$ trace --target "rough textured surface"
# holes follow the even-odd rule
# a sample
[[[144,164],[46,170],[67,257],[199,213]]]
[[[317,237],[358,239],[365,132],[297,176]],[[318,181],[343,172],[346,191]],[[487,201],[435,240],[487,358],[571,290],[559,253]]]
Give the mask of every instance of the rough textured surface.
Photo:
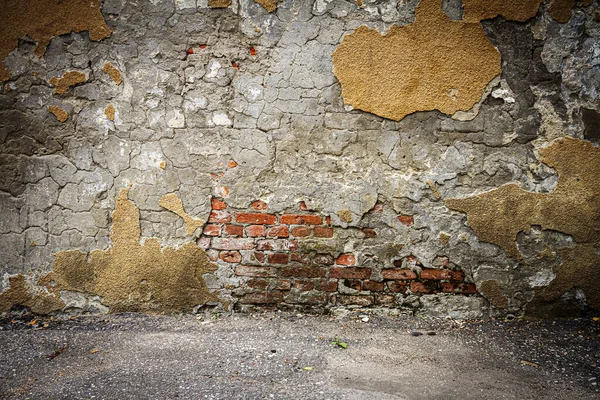
[[[64,94],[71,87],[84,83],[87,79],[86,74],[78,71],[71,71],[67,72],[60,78],[56,77],[50,79],[50,84],[55,86],[54,94]]]
[[[539,7],[543,0],[513,0],[509,1],[503,0],[463,0],[463,20],[470,22],[478,22],[487,19],[491,19],[501,15],[507,20],[511,20],[523,22],[534,17],[537,13]]]
[[[344,102],[355,108],[373,113],[390,119],[399,120],[416,111],[438,110],[447,114],[469,110],[481,97],[484,89],[493,78],[500,73],[500,54],[489,41],[479,23],[465,23],[452,20],[442,11],[442,0],[422,0],[415,10],[415,23],[405,26],[392,26],[386,34],[382,35],[376,30],[362,26],[343,38],[342,42],[333,54],[334,72],[341,83]]]
[[[17,47],[19,39],[27,36],[36,43],[34,52],[37,57],[43,56],[52,37],[73,32],[88,31],[90,40],[100,40],[109,36],[111,32],[100,12],[100,0],[4,0],[2,6],[2,20],[0,24],[0,81],[6,81],[10,76],[10,71],[6,69],[4,61],[11,51]]]
[[[268,12],[272,12],[276,10],[277,6],[277,1],[279,0],[254,0],[268,11]]]
[[[61,122],[65,122],[68,118],[68,113],[64,110],[57,106],[48,106],[48,111],[55,115],[58,121]]]
[[[186,233],[191,236],[193,235],[196,230],[204,225],[206,221],[198,219],[193,218],[188,214],[184,211],[183,204],[180,198],[174,193],[170,193],[165,195],[160,198],[159,205],[164,208],[169,210],[180,216],[184,220],[186,227]]]
[[[600,30],[596,5],[572,8],[570,21],[561,25],[550,16],[546,3],[525,23],[499,17],[467,25],[458,1],[423,3],[416,18],[417,0],[312,1],[286,0],[270,13],[254,0],[233,1],[227,8],[211,8],[205,0],[147,1],[104,0],[100,10],[113,34],[97,42],[86,32],[67,32],[52,39],[41,59],[33,55],[35,44],[24,36],[4,60],[12,75],[0,87],[0,294],[12,288],[10,281],[23,275],[25,292],[63,302],[62,312],[111,312],[98,294],[63,289],[58,300],[51,289],[38,285],[39,279],[53,270],[57,254],[103,254],[111,249],[111,217],[120,189],[129,188],[128,197],[139,210],[140,237],[158,241],[163,248],[178,249],[193,240],[217,269],[202,275],[210,292],[224,301],[204,306],[237,310],[276,309],[326,311],[342,308],[382,308],[411,313],[473,318],[509,314],[575,315],[588,313],[596,301],[589,285],[596,270],[592,242],[583,242],[581,235],[533,225],[528,231],[512,232],[506,242],[523,256],[517,257],[479,236],[465,221],[465,215],[447,208],[444,199],[472,197],[514,183],[515,200],[544,194],[555,196],[558,171],[542,162],[539,151],[560,137],[583,139],[599,146],[600,60],[597,53]],[[388,40],[379,34],[418,29],[414,48],[424,59],[434,51],[441,66],[455,62],[457,41],[447,50],[428,47],[428,29],[450,37],[438,27],[450,24],[440,8],[461,28],[478,26],[477,38],[502,58],[501,73],[484,88],[473,109],[448,116],[438,111],[417,111],[396,122],[343,104],[342,87],[333,72],[333,52],[359,27],[366,26],[378,40]],[[191,234],[184,218],[158,204],[166,193],[176,193],[187,215],[207,222]],[[83,72],[88,79],[58,95],[49,81],[71,71]],[[591,192],[580,191],[567,211],[590,217]],[[486,281],[496,281],[505,300],[496,301]],[[47,108],[62,108],[69,118],[61,123]],[[367,78],[387,71],[367,67]],[[109,104],[115,108],[114,121],[104,113]],[[367,65],[378,66],[381,60],[373,55]],[[365,57],[364,48],[348,60]],[[381,90],[383,80],[368,89]]]
[[[115,119],[115,109],[113,105],[111,103],[104,111],[104,113],[106,116],[110,121],[114,121]]]

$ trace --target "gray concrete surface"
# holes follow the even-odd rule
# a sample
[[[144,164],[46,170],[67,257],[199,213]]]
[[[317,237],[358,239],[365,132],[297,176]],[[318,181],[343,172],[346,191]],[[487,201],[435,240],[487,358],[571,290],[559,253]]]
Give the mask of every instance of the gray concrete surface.
[[[591,399],[600,397],[597,386],[600,358],[600,322],[589,319],[553,321],[499,321],[478,322],[369,315],[368,320],[356,314],[337,316],[303,316],[281,312],[249,315],[156,316],[116,315],[59,320],[41,319],[27,315],[11,316],[0,320],[0,397],[11,399],[328,399]],[[332,343],[336,337],[348,345],[346,350]],[[538,367],[521,364],[521,360],[536,363]]]

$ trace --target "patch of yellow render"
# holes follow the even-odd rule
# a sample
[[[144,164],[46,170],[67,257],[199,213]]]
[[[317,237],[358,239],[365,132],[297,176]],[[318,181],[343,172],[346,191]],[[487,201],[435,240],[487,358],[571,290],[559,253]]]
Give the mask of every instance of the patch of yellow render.
[[[106,116],[110,121],[114,121],[115,117],[115,109],[113,105],[111,103],[104,111],[104,113]]]
[[[87,78],[86,74],[78,71],[69,71],[64,73],[62,77],[58,78],[57,77],[51,78],[49,82],[55,87],[54,94],[63,94],[71,87],[86,82]]]
[[[463,0],[463,20],[467,22],[478,22],[487,19],[491,19],[501,15],[507,20],[511,20],[523,22],[535,16],[543,0]]]
[[[276,10],[277,6],[277,0],[254,0],[270,13]]]
[[[111,63],[107,61],[103,66],[102,71],[109,75],[111,79],[116,83],[114,84],[120,85],[122,82],[122,75],[120,71]]]
[[[179,216],[183,219],[186,226],[186,233],[191,236],[196,230],[204,225],[206,221],[198,219],[193,218],[188,214],[184,211],[183,204],[180,198],[174,193],[170,193],[162,196],[159,201],[159,205],[164,208],[173,212]]]
[[[466,213],[468,225],[473,229],[480,240],[496,244],[504,249],[508,255],[519,260],[523,260],[516,243],[516,237],[519,232],[529,233],[532,225],[538,225],[547,230],[555,230],[572,236],[575,241],[574,246],[556,251],[562,263],[554,269],[556,277],[548,286],[536,290],[536,301],[551,302],[557,299],[566,291],[575,287],[581,288],[585,293],[587,301],[593,308],[600,309],[600,216],[600,148],[594,146],[589,142],[571,138],[564,138],[553,141],[551,145],[540,150],[541,161],[557,170],[559,178],[555,190],[550,193],[538,193],[525,191],[516,184],[507,184],[491,191],[475,196],[461,199],[446,199],[446,205],[451,209]]]
[[[501,55],[489,41],[480,23],[471,23],[451,20],[442,9],[442,0],[422,0],[416,8],[415,23],[400,27],[395,25],[384,35],[363,25],[347,36],[333,53],[334,73],[341,83],[344,102],[356,108],[398,121],[416,111],[438,110],[447,114],[471,109],[479,100],[488,83],[501,72]]]
[[[178,248],[166,247],[162,249],[159,240],[151,238],[140,243],[139,209],[128,199],[127,190],[121,190],[116,200],[116,206],[112,216],[113,225],[110,233],[113,246],[106,250],[97,250],[87,253],[75,250],[57,252],[52,271],[38,280],[36,289],[28,286],[22,276],[11,278],[9,288],[0,295],[0,312],[9,310],[16,305],[28,306],[35,313],[47,313],[62,309],[64,305],[59,297],[60,291],[66,290],[101,296],[103,304],[109,307],[111,312],[168,312],[191,311],[195,306],[219,301],[217,295],[210,292],[203,279],[203,274],[215,271],[217,267],[209,261],[204,251],[190,241]]]
[[[110,36],[111,32],[100,11],[101,0],[3,0],[0,6],[1,14],[0,29],[0,81],[5,81],[10,78],[11,72],[7,70],[4,61],[11,51],[17,48],[19,39],[27,36],[37,43],[34,52],[38,58],[44,55],[47,46],[53,37],[74,32],[88,31],[90,39],[97,41]]]
[[[62,123],[63,122],[65,122],[68,118],[68,113],[64,110],[57,106],[48,106],[48,111],[56,116],[57,120]]]
[[[208,6],[211,8],[225,8],[229,7],[232,3],[232,0],[208,0]]]
[[[548,10],[553,19],[561,23],[565,23],[569,21],[572,15],[571,11],[578,3],[582,6],[588,6],[592,4],[594,0],[583,0],[579,1],[573,0],[553,0],[549,6]]]

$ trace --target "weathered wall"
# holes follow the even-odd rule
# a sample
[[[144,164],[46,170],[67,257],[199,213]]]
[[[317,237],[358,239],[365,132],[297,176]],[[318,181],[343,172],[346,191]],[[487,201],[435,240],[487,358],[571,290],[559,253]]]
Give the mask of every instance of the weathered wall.
[[[203,306],[246,310],[261,307],[316,309],[359,306],[380,307],[412,312],[469,317],[525,312],[531,315],[576,315],[591,308],[599,311],[600,257],[600,149],[600,15],[597,2],[519,0],[507,8],[504,1],[462,0],[283,0],[234,0],[70,1],[4,2],[0,27],[0,205],[0,312],[23,306],[38,312],[191,311]]]

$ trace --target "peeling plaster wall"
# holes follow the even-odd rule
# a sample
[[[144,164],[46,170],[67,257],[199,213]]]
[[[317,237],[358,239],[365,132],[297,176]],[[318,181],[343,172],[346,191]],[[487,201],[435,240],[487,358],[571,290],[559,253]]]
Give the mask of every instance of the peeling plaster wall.
[[[26,306],[36,312],[191,311],[204,306],[228,309],[284,308],[321,311],[334,307],[378,307],[402,312],[472,318],[508,313],[543,316],[576,315],[600,307],[597,288],[599,211],[597,182],[600,136],[600,26],[597,1],[528,1],[506,10],[502,1],[451,1],[338,0],[230,1],[178,0],[80,2],[47,0],[41,8],[38,2],[7,2],[1,25],[0,75],[0,311]],[[475,43],[464,47],[464,33]],[[404,95],[393,95],[399,82]]]

